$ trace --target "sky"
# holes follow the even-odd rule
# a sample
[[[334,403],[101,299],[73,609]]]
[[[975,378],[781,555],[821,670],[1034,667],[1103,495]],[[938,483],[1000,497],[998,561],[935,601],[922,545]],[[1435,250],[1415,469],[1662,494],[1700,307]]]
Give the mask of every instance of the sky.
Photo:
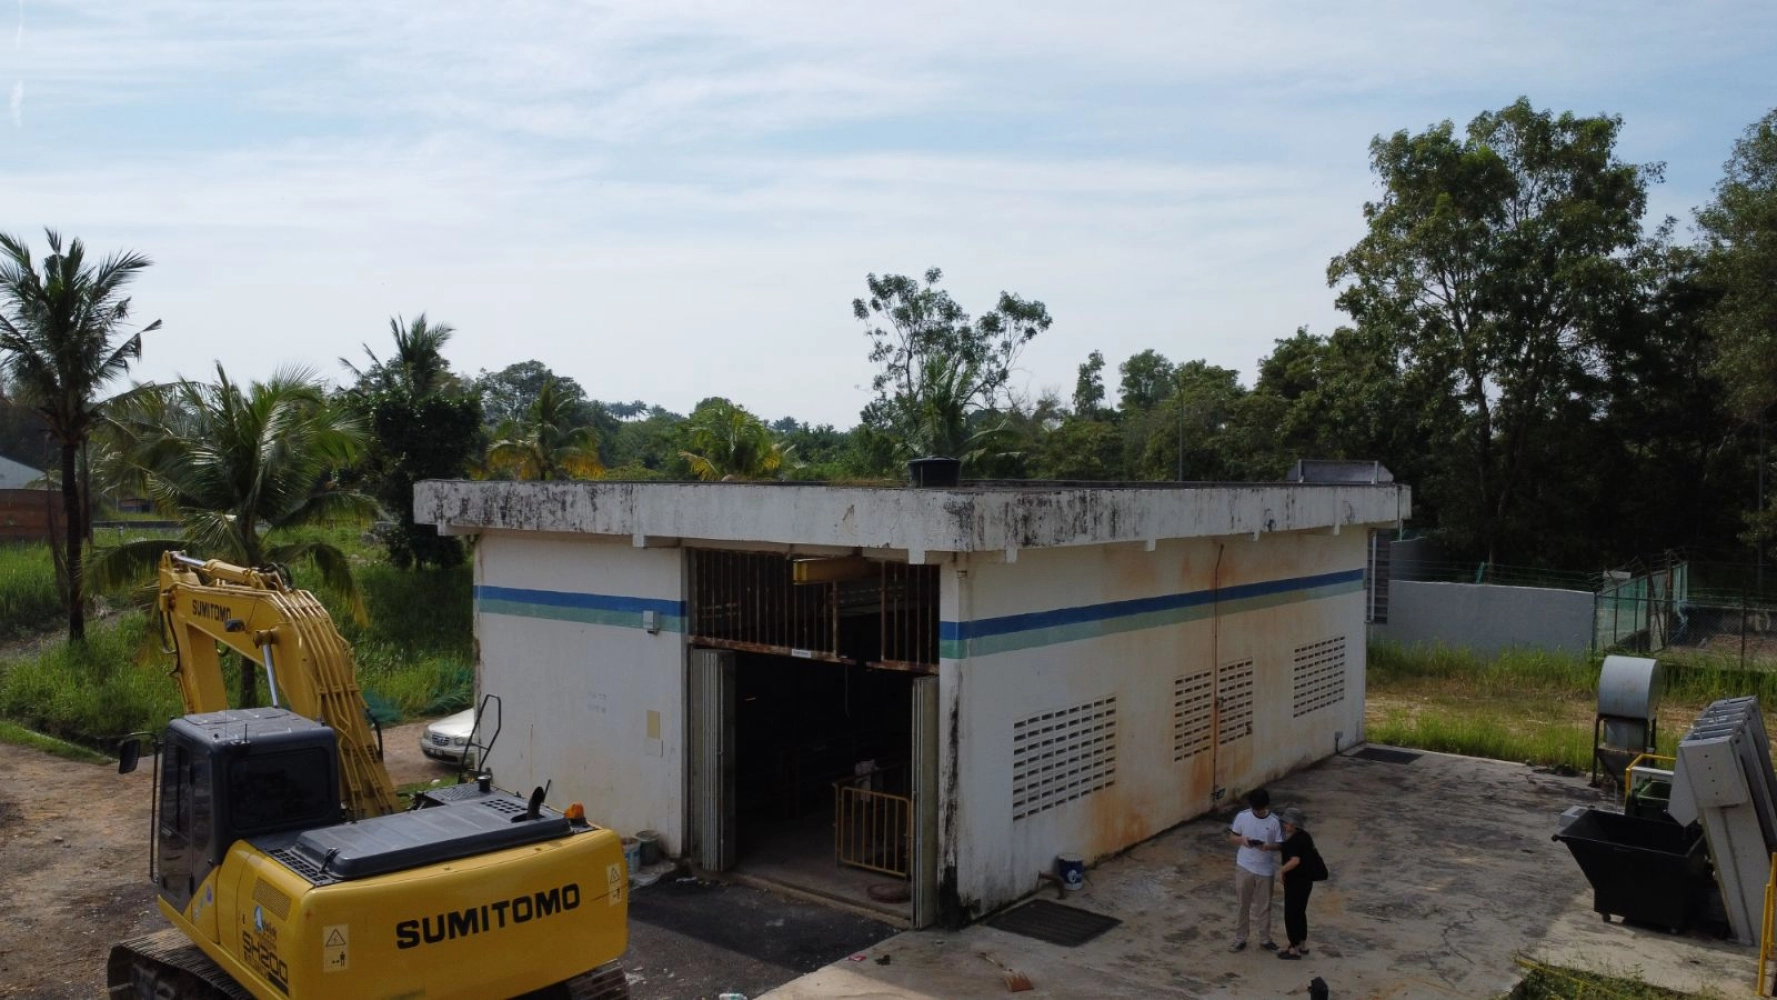
[[[1237,369],[1249,386],[1258,360],[1302,325],[1325,335],[1341,323],[1325,267],[1363,235],[1362,205],[1379,194],[1367,158],[1372,137],[1471,119],[1526,95],[1538,109],[1621,115],[1620,157],[1667,166],[1650,199],[1649,225],[1706,203],[1736,137],[1777,102],[1777,4],[1744,2],[1354,0],[1288,3],[775,0],[771,3],[283,0],[16,2],[14,31],[0,6],[0,228],[43,249],[46,226],[83,239],[94,252],[137,249],[155,261],[134,286],[134,316],[165,324],[147,337],[136,378],[266,377],[281,365],[308,365],[335,382],[347,377],[338,359],[390,353],[389,317],[423,314],[457,328],[445,356],[464,374],[536,358],[603,400],[643,400],[682,413],[721,394],[762,415],[851,427],[870,396],[869,344],[850,307],[869,274],[945,271],[943,286],[972,314],[990,308],[1002,290],[1045,302],[1055,324],[1024,351],[1013,385],[1022,394],[1071,393],[1078,364],[1102,350],[1113,395],[1116,364],[1145,348]]]

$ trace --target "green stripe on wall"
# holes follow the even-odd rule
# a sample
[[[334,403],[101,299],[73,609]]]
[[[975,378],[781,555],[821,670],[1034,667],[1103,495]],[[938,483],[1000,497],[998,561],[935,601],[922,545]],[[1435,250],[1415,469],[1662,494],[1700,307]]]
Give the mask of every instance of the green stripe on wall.
[[[624,611],[540,604],[483,597],[476,602],[476,611],[480,613],[639,629],[643,628],[641,611]],[[684,631],[684,620],[680,615],[661,615],[658,620],[661,631],[679,633]]]
[[[1317,600],[1363,591],[1362,581],[1349,581],[1335,584],[1177,609],[1136,614],[1118,618],[1038,628],[1017,632],[970,639],[945,639],[940,642],[940,657],[950,659],[984,656],[1076,641],[1088,640],[1114,634],[1173,626],[1210,618],[1213,612],[1228,615]]]

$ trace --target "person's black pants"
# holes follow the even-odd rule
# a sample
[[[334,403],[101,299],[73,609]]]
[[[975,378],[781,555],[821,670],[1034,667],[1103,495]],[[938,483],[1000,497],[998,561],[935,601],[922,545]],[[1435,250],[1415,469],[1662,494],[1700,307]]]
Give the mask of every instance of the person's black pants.
[[[1307,938],[1306,908],[1314,883],[1308,879],[1292,880],[1285,878],[1284,883],[1284,923],[1289,947],[1298,948]]]

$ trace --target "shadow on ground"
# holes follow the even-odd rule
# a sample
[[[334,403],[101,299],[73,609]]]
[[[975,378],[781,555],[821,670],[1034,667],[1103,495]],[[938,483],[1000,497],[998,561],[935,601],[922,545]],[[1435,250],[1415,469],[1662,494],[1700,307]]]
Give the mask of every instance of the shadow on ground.
[[[893,927],[864,917],[738,885],[701,880],[680,873],[633,892],[630,903],[630,948],[624,960],[633,1000],[685,1000],[714,997],[726,990],[755,997],[798,977],[862,951],[898,932]]]

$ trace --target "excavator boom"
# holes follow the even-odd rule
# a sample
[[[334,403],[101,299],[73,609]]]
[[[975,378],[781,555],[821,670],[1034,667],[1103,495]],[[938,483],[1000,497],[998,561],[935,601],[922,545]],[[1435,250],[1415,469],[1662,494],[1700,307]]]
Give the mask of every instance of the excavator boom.
[[[341,790],[350,819],[366,819],[400,810],[391,779],[383,765],[357,680],[352,651],[337,631],[325,609],[311,593],[291,587],[277,570],[245,568],[170,552],[163,555],[158,576],[164,636],[177,654],[176,674],[187,713],[215,712],[229,708],[217,645],[228,647],[266,671],[274,706],[281,706],[334,728],[339,741]]]

